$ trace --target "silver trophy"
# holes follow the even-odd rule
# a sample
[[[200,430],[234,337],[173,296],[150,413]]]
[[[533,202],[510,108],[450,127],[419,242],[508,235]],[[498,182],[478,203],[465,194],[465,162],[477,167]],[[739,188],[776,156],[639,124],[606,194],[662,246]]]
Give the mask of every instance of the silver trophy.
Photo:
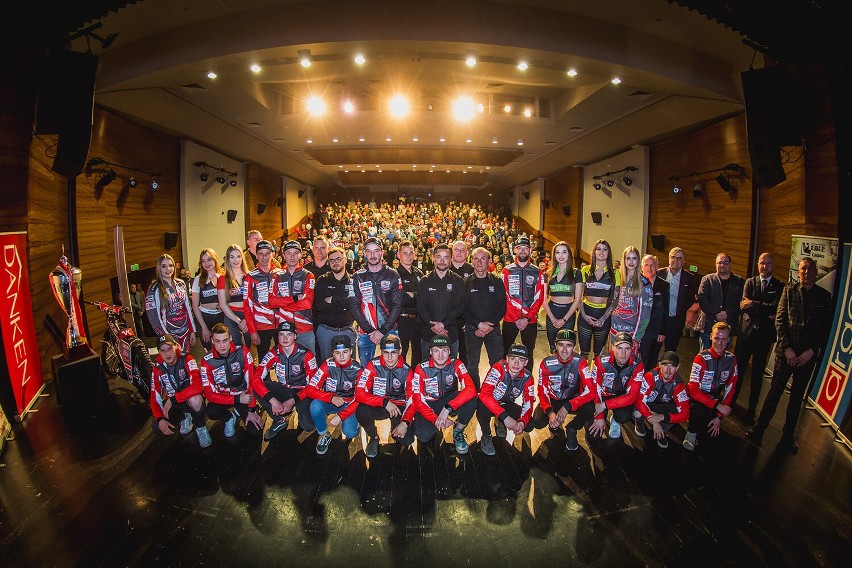
[[[57,266],[50,274],[50,281],[54,296],[68,318],[68,323],[64,348],[65,357],[69,360],[75,360],[90,354],[89,342],[84,334],[82,310],[80,300],[81,269],[71,265],[65,256],[63,246],[63,253]]]

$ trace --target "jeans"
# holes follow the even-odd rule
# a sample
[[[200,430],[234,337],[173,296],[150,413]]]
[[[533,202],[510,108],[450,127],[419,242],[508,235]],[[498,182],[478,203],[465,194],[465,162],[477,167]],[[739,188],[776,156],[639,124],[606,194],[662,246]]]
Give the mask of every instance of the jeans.
[[[337,335],[344,335],[350,338],[353,345],[357,342],[356,334],[352,327],[333,328],[325,324],[319,324],[316,328],[315,332],[316,346],[317,351],[314,352],[317,359],[318,364],[332,356],[331,342],[333,337]],[[355,352],[353,352],[353,358],[355,358]]]
[[[327,416],[331,414],[337,414],[353,402],[347,403],[340,407],[335,406],[334,404],[317,399],[313,399],[310,405],[310,413],[320,435],[328,433]],[[351,439],[358,435],[359,429],[356,413],[353,413],[341,423],[342,433],[347,439]]]
[[[308,350],[312,353],[316,354],[316,345],[315,336],[313,331],[307,331],[305,332],[301,332],[297,334],[297,344],[303,347]]]
[[[358,355],[361,365],[364,366],[375,356],[376,345],[370,338],[369,334],[359,333],[357,340]],[[387,333],[399,336],[398,329],[395,328]]]

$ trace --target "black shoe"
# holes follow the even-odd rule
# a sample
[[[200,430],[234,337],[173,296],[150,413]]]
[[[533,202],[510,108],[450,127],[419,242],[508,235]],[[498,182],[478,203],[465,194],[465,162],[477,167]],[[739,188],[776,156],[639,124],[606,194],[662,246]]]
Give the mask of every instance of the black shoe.
[[[272,439],[281,431],[287,429],[287,421],[286,417],[282,416],[280,417],[275,417],[273,422],[263,436],[264,440],[268,441]]]
[[[782,437],[778,445],[787,451],[792,454],[796,454],[799,448],[795,436],[782,436]]]
[[[754,411],[748,410],[743,420],[744,424],[748,426],[754,426],[756,423],[756,416]]]
[[[576,451],[578,448],[577,435],[577,431],[571,428],[566,428],[566,438],[565,449],[569,451]]]
[[[365,450],[365,453],[368,458],[373,458],[377,456],[379,448],[379,440],[378,436],[370,438]]]
[[[761,444],[764,432],[764,428],[756,425],[747,432],[746,436],[750,440],[756,444]]]

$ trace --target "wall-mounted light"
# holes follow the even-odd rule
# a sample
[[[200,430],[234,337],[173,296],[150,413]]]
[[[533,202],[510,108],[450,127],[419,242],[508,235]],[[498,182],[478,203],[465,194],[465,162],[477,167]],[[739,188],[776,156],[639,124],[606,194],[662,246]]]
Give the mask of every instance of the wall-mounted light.
[[[138,183],[135,177],[131,176],[128,180],[128,187],[133,188],[137,187]]]
[[[696,182],[693,187],[693,197],[698,198],[702,196],[703,187],[701,183],[702,182]]]
[[[208,169],[218,172],[215,178],[215,181],[220,184],[224,184],[228,181],[224,174],[227,174],[230,178],[230,186],[234,188],[237,184],[236,178],[238,174],[237,172],[232,172],[227,170],[223,167],[214,167],[204,161],[199,161],[192,164],[196,167],[202,168],[202,171],[199,177],[202,182],[206,182],[209,178]]]
[[[144,173],[152,176],[152,183],[155,183],[154,178],[161,175],[159,172],[150,171],[133,166],[131,166],[109,162],[102,157],[93,157],[87,161],[85,168],[87,174],[100,173],[101,177],[95,185],[96,189],[101,190],[111,183],[119,177],[115,169],[116,168],[127,170],[131,174],[127,177],[121,176],[122,178],[127,180],[129,187],[134,188],[139,184],[136,178],[136,173]]]
[[[107,169],[102,176],[95,185],[95,189],[102,190],[116,179],[117,175],[114,169]]]
[[[707,174],[716,173],[720,174],[714,179],[724,192],[727,193],[736,188],[731,184],[730,177],[732,173],[741,176],[745,175],[745,171],[743,167],[736,163],[731,163],[721,167],[700,171],[695,171],[687,174],[671,176],[669,179],[675,183],[675,187],[677,187],[677,180],[682,177],[691,176],[696,177],[696,183],[692,190],[695,197],[700,197],[704,189],[698,178]],[[679,193],[679,189],[673,189],[674,193]]]
[[[599,175],[593,176],[594,183],[593,184],[594,189],[599,190],[603,188],[601,180],[605,180],[607,187],[612,187],[615,185],[616,181],[615,175],[624,172],[625,174],[621,181],[627,186],[631,186],[633,182],[630,172],[638,171],[638,168],[634,166],[627,166],[618,170],[605,172]]]
[[[671,175],[670,180],[673,184],[672,191],[675,195],[681,193],[682,189],[679,184],[679,181],[677,177]]]

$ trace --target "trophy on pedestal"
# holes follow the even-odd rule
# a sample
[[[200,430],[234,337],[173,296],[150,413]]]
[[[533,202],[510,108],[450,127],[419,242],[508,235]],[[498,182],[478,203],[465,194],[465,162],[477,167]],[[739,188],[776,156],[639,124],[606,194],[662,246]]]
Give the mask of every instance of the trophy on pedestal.
[[[69,319],[66,334],[66,338],[64,346],[64,353],[67,360],[72,361],[91,355],[91,350],[87,339],[84,334],[82,311],[80,300],[80,294],[81,270],[71,265],[64,255],[64,245],[58,266],[51,272],[50,277],[51,288],[57,301]]]

